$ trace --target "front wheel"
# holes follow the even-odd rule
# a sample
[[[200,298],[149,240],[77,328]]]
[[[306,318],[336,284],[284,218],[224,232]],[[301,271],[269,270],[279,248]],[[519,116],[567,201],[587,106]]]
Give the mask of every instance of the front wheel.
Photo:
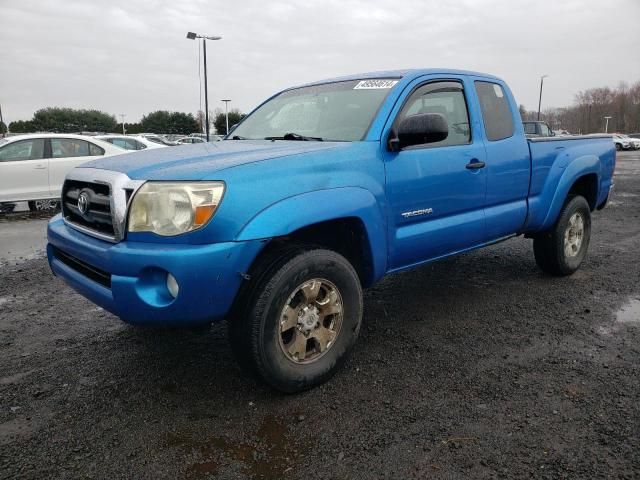
[[[243,298],[246,302],[238,317],[229,321],[229,334],[232,348],[241,365],[247,367],[261,380],[276,389],[288,393],[303,391],[325,382],[334,374],[347,357],[358,335],[362,317],[362,292],[358,276],[351,264],[343,257],[335,252],[321,249],[293,250],[274,261],[269,261],[267,270],[255,278],[255,282]]]
[[[557,276],[565,276],[574,273],[580,266],[586,256],[590,240],[591,228],[591,218],[589,205],[583,196],[574,196],[569,198],[563,207],[556,223],[551,229],[534,238],[534,253],[537,265],[546,273]]]
[[[0,203],[0,213],[6,213],[4,214],[12,213],[14,210],[16,205],[13,203]]]

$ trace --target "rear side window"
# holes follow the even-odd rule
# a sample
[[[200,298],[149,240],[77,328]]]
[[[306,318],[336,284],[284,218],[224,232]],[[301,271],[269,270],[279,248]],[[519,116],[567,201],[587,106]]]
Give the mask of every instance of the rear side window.
[[[89,150],[90,156],[99,156],[104,155],[105,152],[104,149],[94,144],[89,142]]]
[[[542,136],[550,136],[551,132],[549,128],[546,124],[540,124],[540,131]]]
[[[80,139],[60,138],[52,138],[51,140],[52,158],[64,158],[88,156],[90,155],[89,150],[89,142]]]
[[[479,99],[487,137],[489,141],[494,141],[504,139],[512,136],[514,132],[514,126],[512,114],[507,98],[501,86],[495,83],[480,81],[476,81],[475,84],[476,91]]]
[[[524,126],[525,134],[531,135],[535,135],[536,133],[536,124],[534,123],[525,123]]]
[[[129,150],[136,150],[136,144],[132,141],[128,139],[116,138],[111,138],[106,140],[109,142],[118,147]]]

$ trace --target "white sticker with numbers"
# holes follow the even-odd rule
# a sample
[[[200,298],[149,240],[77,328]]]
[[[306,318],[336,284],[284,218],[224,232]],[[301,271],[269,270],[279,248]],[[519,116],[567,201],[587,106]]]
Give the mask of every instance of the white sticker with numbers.
[[[371,79],[369,80],[364,80],[355,85],[354,89],[390,89],[398,83],[398,80]]]

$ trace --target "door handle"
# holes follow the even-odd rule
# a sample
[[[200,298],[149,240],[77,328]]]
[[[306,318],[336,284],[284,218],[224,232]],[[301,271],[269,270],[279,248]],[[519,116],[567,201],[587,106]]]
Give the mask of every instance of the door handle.
[[[472,169],[470,170],[476,169],[480,169],[485,167],[485,162],[480,161],[476,159],[472,159],[466,166],[467,169]]]

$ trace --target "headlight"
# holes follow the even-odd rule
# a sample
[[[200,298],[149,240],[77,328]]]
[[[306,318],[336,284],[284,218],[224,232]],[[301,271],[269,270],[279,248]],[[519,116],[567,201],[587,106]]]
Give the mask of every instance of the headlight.
[[[131,204],[129,212],[128,227],[128,232],[151,232],[164,236],[173,236],[192,231],[202,227],[212,218],[221,200],[225,188],[222,182],[147,182],[136,193]]]

